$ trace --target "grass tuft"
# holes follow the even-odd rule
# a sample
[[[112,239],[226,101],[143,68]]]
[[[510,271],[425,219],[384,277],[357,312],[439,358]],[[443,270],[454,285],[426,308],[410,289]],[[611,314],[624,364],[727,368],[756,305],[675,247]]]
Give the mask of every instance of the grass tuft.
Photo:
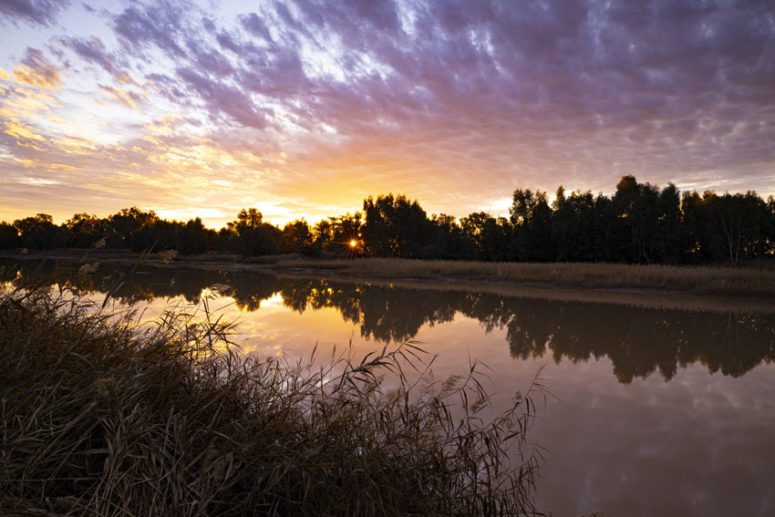
[[[539,457],[530,453],[523,437],[536,410],[531,396],[541,389],[536,383],[525,396],[515,396],[512,408],[494,418],[485,418],[490,403],[475,366],[465,375],[437,383],[424,374],[411,382],[404,369],[429,364],[418,345],[410,342],[354,361],[342,356],[321,370],[313,359],[293,363],[242,355],[229,338],[233,329],[210,312],[205,301],[198,312],[169,311],[153,327],[140,327],[134,318],[108,314],[80,300],[40,290],[0,293],[0,512],[4,515],[360,515],[521,515],[535,513],[530,500]]]

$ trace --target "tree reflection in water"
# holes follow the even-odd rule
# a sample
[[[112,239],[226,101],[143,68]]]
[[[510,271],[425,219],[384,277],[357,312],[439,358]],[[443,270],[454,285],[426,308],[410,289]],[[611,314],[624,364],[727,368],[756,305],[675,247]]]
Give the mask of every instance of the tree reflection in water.
[[[38,285],[63,285],[80,294],[104,293],[114,289],[114,297],[124,303],[131,304],[161,298],[181,296],[190,302],[197,303],[205,289],[220,283],[241,310],[258,311],[263,301],[279,292],[285,306],[300,313],[321,308],[335,308],[345,320],[359,325],[362,337],[385,342],[397,342],[413,338],[421,328],[452,321],[457,313],[478,320],[487,332],[504,328],[511,355],[520,358],[551,356],[555,360],[585,361],[606,356],[612,361],[616,378],[624,384],[659,371],[665,380],[671,379],[679,369],[698,362],[715,372],[735,377],[743,375],[757,365],[775,359],[775,314],[713,313],[639,308],[617,305],[510,298],[493,294],[396,288],[369,284],[354,284],[305,279],[281,279],[268,275],[206,271],[131,270],[116,268],[103,268],[90,275],[77,275],[75,268],[58,268],[54,264],[26,262],[0,266],[0,281],[19,286]]]

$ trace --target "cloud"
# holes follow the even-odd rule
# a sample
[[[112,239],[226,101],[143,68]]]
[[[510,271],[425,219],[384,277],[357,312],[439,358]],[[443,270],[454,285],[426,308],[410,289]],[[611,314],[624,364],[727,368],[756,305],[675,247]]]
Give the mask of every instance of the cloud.
[[[46,88],[59,86],[60,82],[60,76],[58,68],[47,59],[41,50],[28,47],[22,60],[20,65],[13,69],[13,76],[17,81],[31,85]]]
[[[48,186],[57,185],[61,184],[61,181],[44,178],[32,177],[23,177],[18,180],[18,183],[26,185],[35,186]]]
[[[0,5],[0,16],[4,17],[13,21],[21,20],[30,23],[44,25],[50,25],[55,21],[59,13],[71,3],[67,0],[4,0]]]
[[[187,4],[170,2],[163,0],[147,4],[137,4],[127,8],[113,19],[113,24],[116,34],[120,37],[130,46],[138,49],[150,44],[156,45],[173,56],[180,57],[185,56],[185,49],[179,45],[178,40],[179,34],[184,28],[181,23],[185,16],[188,9]]]
[[[123,83],[131,82],[131,78],[125,70],[126,64],[122,63],[120,59],[106,49],[102,40],[96,37],[85,38],[65,37],[60,40],[63,45],[76,53],[79,57],[88,62],[98,65],[109,74],[117,81]]]
[[[271,34],[264,20],[255,13],[250,13],[240,17],[240,21],[242,25],[251,35],[256,36],[267,42],[271,42],[272,40]]]
[[[131,109],[136,109],[138,104],[143,102],[145,100],[143,96],[134,92],[124,89],[100,84],[99,86],[100,90],[110,95],[125,106]]]
[[[19,141],[37,141],[39,142],[44,140],[44,138],[35,132],[35,130],[23,123],[12,120],[8,120],[3,125],[3,132]]]
[[[188,68],[176,70],[178,77],[195,93],[204,101],[213,118],[220,119],[222,114],[246,127],[261,128],[266,126],[266,117],[252,102],[245,92],[216,80],[211,79]]]
[[[127,180],[150,187],[167,210],[182,210],[195,190],[209,187],[209,197],[196,200],[222,209],[244,202],[239,194],[211,182],[219,179],[297,203],[309,214],[312,206],[357,208],[362,196],[392,189],[420,198],[430,211],[462,214],[483,208],[498,209],[516,185],[553,191],[556,186],[611,191],[620,176],[630,172],[651,183],[673,181],[688,188],[775,192],[775,46],[775,5],[758,1],[578,0],[527,2],[440,0],[367,0],[266,2],[229,11],[188,3],[164,0],[157,2],[134,1],[113,12],[101,11],[116,37],[71,35],[57,39],[76,62],[96,65],[111,77],[83,78],[60,96],[106,93],[131,108],[143,100],[143,109],[120,115],[59,110],[56,116],[75,119],[97,136],[107,131],[117,135],[109,145],[68,146],[59,126],[18,117],[14,120],[45,140],[8,138],[8,152],[18,159],[43,159],[79,167],[77,181],[94,183],[103,170],[121,171],[104,176],[144,199],[151,195]],[[27,83],[64,82],[58,75],[26,72]],[[178,116],[162,132],[150,122],[169,114]],[[28,54],[29,69],[46,71],[45,63]]]

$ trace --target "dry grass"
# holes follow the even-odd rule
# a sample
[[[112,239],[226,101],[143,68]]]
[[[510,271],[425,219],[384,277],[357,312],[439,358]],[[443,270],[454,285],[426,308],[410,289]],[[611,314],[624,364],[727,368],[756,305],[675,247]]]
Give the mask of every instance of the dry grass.
[[[364,259],[360,260],[292,260],[278,261],[274,268],[293,269],[321,270],[364,279],[393,279],[472,280],[486,282],[514,283],[527,286],[596,289],[652,289],[720,295],[765,297],[775,297],[775,268],[754,268],[708,267],[581,263],[494,263],[459,261],[437,261],[394,259]]]
[[[483,419],[489,404],[474,366],[465,376],[437,384],[425,378],[411,383],[402,369],[422,359],[422,351],[410,342],[354,362],[343,358],[324,369],[238,355],[229,340],[230,327],[211,315],[205,302],[202,314],[168,312],[156,326],[142,330],[130,319],[102,313],[98,308],[33,290],[0,294],[0,511],[4,515],[178,515],[521,515],[533,512],[529,499],[537,460],[525,450],[524,435],[535,410],[529,396],[516,396],[512,408],[494,419]]]
[[[172,269],[178,268],[233,271],[289,272],[296,275],[323,276],[330,278],[395,281],[431,281],[448,283],[466,282],[468,288],[475,288],[477,284],[483,289],[489,289],[494,285],[547,290],[606,290],[631,291],[633,295],[652,290],[661,295],[674,293],[767,299],[775,298],[775,261],[763,261],[746,267],[642,265],[594,263],[541,263],[414,260],[406,259],[384,258],[324,260],[285,256],[267,256],[245,261],[236,256],[217,254],[185,257],[167,264],[156,257],[141,257],[131,253],[97,250],[90,259],[105,265],[135,266],[140,262],[149,267]],[[82,256],[69,250],[59,250],[52,252],[42,252],[25,256],[12,253],[0,256],[20,260],[34,260],[49,259],[67,263],[83,263]]]

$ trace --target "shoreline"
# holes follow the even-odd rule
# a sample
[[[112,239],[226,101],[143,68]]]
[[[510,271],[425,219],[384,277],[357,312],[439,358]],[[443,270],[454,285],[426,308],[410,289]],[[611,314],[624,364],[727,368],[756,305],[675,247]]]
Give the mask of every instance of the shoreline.
[[[145,267],[173,270],[179,269],[270,274],[278,277],[323,279],[332,281],[373,284],[406,288],[476,292],[484,292],[503,296],[577,302],[605,303],[650,308],[692,310],[706,312],[775,312],[775,269],[708,266],[681,266],[580,263],[499,263],[444,261],[429,261],[389,258],[347,259],[315,259],[287,256],[275,256],[246,259],[235,255],[215,254],[177,257],[173,262],[165,262],[155,255],[144,256],[121,250],[66,249],[30,253],[0,252],[0,259],[31,261],[49,260],[68,265],[89,264],[99,262],[101,266]]]

